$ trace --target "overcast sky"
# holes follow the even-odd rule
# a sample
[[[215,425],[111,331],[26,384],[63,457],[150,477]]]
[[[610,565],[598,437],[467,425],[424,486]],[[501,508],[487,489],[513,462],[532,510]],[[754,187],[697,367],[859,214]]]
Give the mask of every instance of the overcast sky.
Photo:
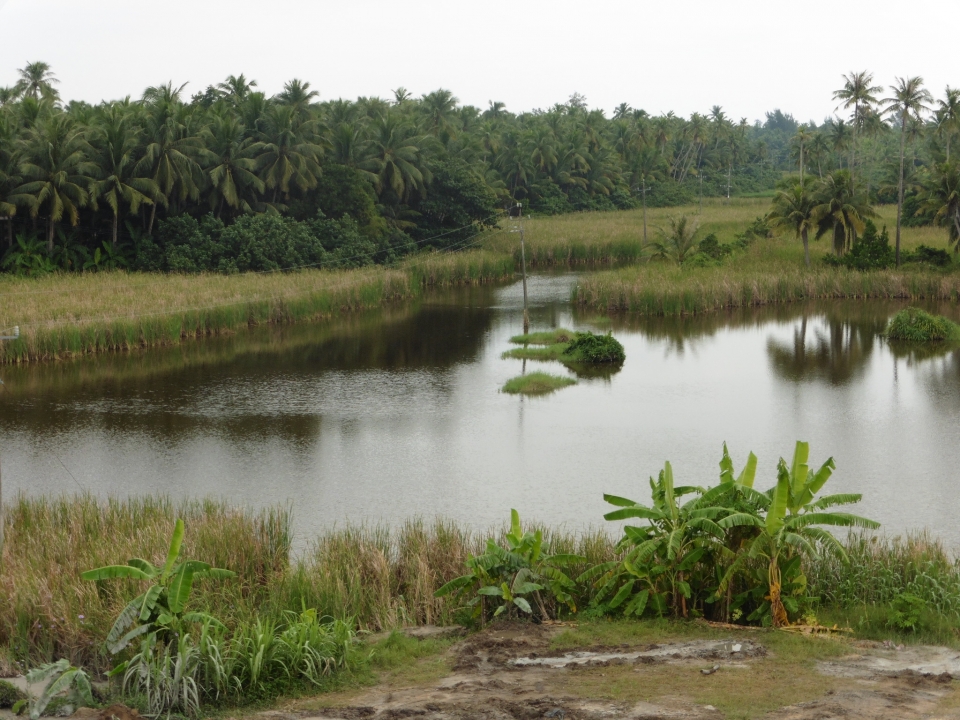
[[[244,73],[272,95],[294,76],[309,81],[323,99],[389,96],[400,85],[419,95],[444,86],[463,102],[486,108],[489,100],[501,100],[513,112],[552,106],[579,91],[591,105],[609,112],[622,101],[656,114],[671,110],[685,116],[720,104],[734,120],[763,118],[764,112],[778,107],[802,120],[821,120],[835,111],[831,95],[848,71],[870,69],[885,87],[898,75],[921,75],[936,97],[946,84],[960,85],[953,36],[960,23],[960,3],[955,0],[875,0],[729,0],[645,1],[526,0],[469,2],[421,0],[299,0],[166,0],[149,3],[132,0],[0,0],[0,86],[15,83],[16,69],[35,59],[50,63],[59,79],[62,98],[94,101],[140,95],[145,87],[172,80],[194,93],[233,74]]]

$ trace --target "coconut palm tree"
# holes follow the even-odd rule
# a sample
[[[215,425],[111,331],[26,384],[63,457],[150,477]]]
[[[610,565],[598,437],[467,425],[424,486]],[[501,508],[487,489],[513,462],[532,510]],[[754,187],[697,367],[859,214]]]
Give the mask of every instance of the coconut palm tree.
[[[816,239],[832,232],[834,249],[837,255],[841,255],[865,227],[865,219],[876,215],[862,194],[851,186],[850,173],[846,170],[838,170],[826,176],[822,182],[815,196],[816,204],[812,211],[817,224]]]
[[[245,137],[244,128],[237,118],[227,114],[221,115],[215,114],[210,124],[202,130],[201,137],[211,164],[205,169],[210,188],[209,205],[219,219],[226,206],[236,211],[252,213],[257,194],[265,190],[264,182],[256,175],[258,165],[255,159],[260,147],[252,138]]]
[[[923,80],[921,77],[897,78],[895,85],[891,86],[892,93],[891,97],[884,99],[885,113],[892,115],[900,124],[900,163],[897,212],[896,237],[896,266],[900,266],[901,226],[903,200],[904,194],[904,168],[905,146],[908,129],[908,122],[912,117],[919,122],[921,118],[921,113],[930,109],[925,103],[933,101],[931,95],[923,86]]]
[[[794,231],[796,237],[802,240],[806,267],[810,266],[809,237],[810,231],[817,232],[818,224],[815,209],[819,204],[815,195],[815,184],[813,178],[808,178],[804,181],[795,182],[777,192],[772,203],[772,208],[766,219],[773,229]]]
[[[800,183],[802,187],[804,183],[804,167],[805,169],[804,154],[805,147],[812,139],[814,134],[811,129],[804,125],[800,125],[792,139],[793,143],[798,147],[799,164],[800,174]]]
[[[59,93],[53,86],[59,83],[49,64],[42,62],[33,62],[27,64],[24,68],[18,69],[19,80],[14,87],[18,95],[36,100],[44,99],[55,100],[59,99]]]
[[[368,158],[362,163],[361,169],[368,170],[376,176],[376,186],[379,193],[392,192],[399,202],[406,203],[412,195],[425,192],[427,185],[432,177],[424,162],[423,150],[424,138],[418,135],[414,127],[392,112],[391,114],[378,118],[373,124]]]
[[[119,216],[124,208],[131,214],[136,214],[141,204],[151,205],[161,192],[156,181],[136,171],[138,166],[136,155],[140,148],[139,129],[131,123],[129,115],[121,108],[115,105],[105,109],[99,123],[94,130],[92,141],[94,152],[92,159],[100,169],[100,177],[91,184],[91,201],[95,205],[102,201],[110,208],[112,215],[111,245],[116,250]]]
[[[867,71],[861,71],[843,75],[844,81],[844,86],[833,93],[834,99],[841,101],[841,106],[845,109],[853,108],[851,119],[852,134],[851,157],[850,167],[851,171],[851,184],[856,182],[856,168],[857,134],[862,127],[864,111],[877,103],[877,95],[883,88],[879,86],[872,86],[873,75]]]
[[[25,181],[12,192],[20,197],[29,196],[31,217],[36,217],[43,208],[47,213],[47,254],[53,254],[53,242],[57,224],[66,216],[73,226],[79,222],[79,210],[90,202],[90,187],[99,168],[88,160],[92,150],[81,128],[76,127],[71,116],[61,113],[50,117],[29,132],[26,139],[20,171]]]
[[[945,90],[944,98],[938,101],[935,117],[937,131],[945,140],[946,163],[950,163],[951,139],[960,129],[960,89],[952,88],[948,85]]]
[[[276,105],[268,109],[264,119],[264,130],[260,135],[256,160],[259,167],[259,175],[267,190],[272,190],[271,202],[276,202],[278,192],[283,194],[284,199],[289,199],[292,184],[302,192],[315,187],[322,172],[319,162],[324,150],[318,143],[313,131],[313,121],[300,121],[297,106],[293,105]]]
[[[685,215],[670,219],[670,232],[660,229],[660,239],[652,243],[652,257],[671,260],[680,265],[696,251],[696,235],[699,228],[696,223],[691,223]]]
[[[157,204],[166,206],[171,199],[177,198],[181,201],[198,200],[204,179],[199,160],[203,157],[204,149],[199,136],[193,133],[189,127],[190,122],[189,109],[181,103],[180,98],[185,86],[174,87],[171,82],[165,85],[148,88],[144,95],[144,114],[142,122],[144,148],[135,170],[137,174],[149,178],[154,182],[157,192],[150,209],[147,234],[152,234]]]
[[[235,107],[239,107],[257,84],[256,80],[247,80],[242,72],[239,76],[229,75],[225,81],[217,84],[216,88],[222,96]]]

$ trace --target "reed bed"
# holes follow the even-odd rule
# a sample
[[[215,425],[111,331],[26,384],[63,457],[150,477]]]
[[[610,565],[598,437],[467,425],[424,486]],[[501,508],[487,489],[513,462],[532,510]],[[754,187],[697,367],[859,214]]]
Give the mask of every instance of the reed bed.
[[[515,266],[511,257],[480,250],[460,253],[437,253],[416,257],[395,268],[376,267],[342,271],[302,270],[297,272],[229,275],[142,275],[119,272],[48,277],[32,280],[5,278],[0,281],[0,326],[22,328],[19,340],[0,343],[0,362],[16,363],[133,348],[176,344],[185,339],[223,334],[266,323],[286,323],[327,318],[340,313],[368,309],[418,296],[426,287],[489,282],[512,275]]]

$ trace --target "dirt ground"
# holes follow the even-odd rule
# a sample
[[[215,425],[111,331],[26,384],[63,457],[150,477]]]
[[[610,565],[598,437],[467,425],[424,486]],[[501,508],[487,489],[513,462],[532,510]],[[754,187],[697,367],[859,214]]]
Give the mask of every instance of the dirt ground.
[[[873,720],[906,720],[925,718],[960,718],[960,666],[960,651],[941,647],[909,646],[812,638],[781,638],[785,633],[750,632],[704,633],[710,638],[684,638],[663,642],[587,643],[580,647],[557,641],[570,628],[517,623],[496,625],[452,643],[434,671],[386,680],[372,688],[297,702],[287,709],[260,714],[272,720],[337,720],[415,718],[426,720],[482,719],[491,720],[554,718],[565,720],[769,718],[779,720],[827,720],[833,718],[869,718]]]

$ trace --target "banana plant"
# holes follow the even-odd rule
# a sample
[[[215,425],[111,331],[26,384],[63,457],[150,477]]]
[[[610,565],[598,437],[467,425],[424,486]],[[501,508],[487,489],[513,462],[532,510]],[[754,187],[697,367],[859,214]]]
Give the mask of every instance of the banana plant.
[[[765,494],[752,496],[757,502],[755,509],[743,508],[724,517],[717,524],[722,528],[753,528],[755,536],[728,569],[718,588],[718,594],[726,589],[732,578],[749,560],[765,561],[767,594],[760,611],[769,613],[773,626],[779,627],[789,624],[788,610],[797,612],[795,600],[783,594],[784,584],[782,569],[789,568],[788,582],[793,596],[801,596],[806,588],[806,579],[802,572],[800,555],[816,556],[818,546],[846,560],[847,556],[840,542],[828,531],[819,526],[878,528],[880,523],[854,514],[828,511],[831,507],[859,502],[862,496],[858,494],[837,494],[815,499],[836,468],[832,456],[812,476],[808,468],[809,443],[798,441],[790,468],[781,457],[778,464],[776,485]]]
[[[494,617],[517,610],[528,615],[537,615],[542,618],[550,618],[550,613],[542,593],[546,591],[559,603],[566,604],[571,611],[577,611],[572,593],[576,583],[563,571],[572,564],[586,562],[586,558],[572,554],[548,554],[544,552],[542,530],[523,531],[518,511],[511,509],[511,528],[506,535],[507,547],[501,547],[492,539],[488,539],[485,553],[479,556],[471,556],[465,563],[470,572],[448,582],[434,593],[437,598],[453,593],[462,594],[475,587],[475,595],[467,604],[482,621],[485,617],[484,598],[496,598],[500,601],[493,613]]]
[[[596,606],[605,611],[623,608],[623,614],[641,616],[649,605],[662,616],[670,608],[675,615],[689,616],[688,601],[693,600],[690,575],[703,570],[705,558],[723,552],[724,531],[717,523],[717,519],[729,511],[715,502],[727,491],[727,487],[715,487],[709,491],[693,486],[675,486],[671,463],[666,462],[656,481],[650,477],[653,504],[649,506],[618,496],[604,494],[604,501],[621,508],[603,515],[609,521],[639,518],[648,521],[645,526],[626,526],[618,549],[625,552],[623,559],[598,565],[576,578],[578,582],[593,581],[599,588],[595,598]],[[681,504],[680,497],[695,493],[695,498]]]
[[[147,581],[151,583],[147,590],[129,603],[121,612],[107,636],[106,645],[111,654],[118,654],[135,639],[148,633],[157,633],[179,629],[183,623],[210,622],[219,625],[219,621],[206,613],[185,611],[196,578],[226,579],[236,576],[232,571],[212,567],[207,563],[196,561],[179,561],[185,529],[183,520],[177,519],[164,566],[159,568],[140,558],[131,559],[124,565],[110,565],[81,573],[82,580],[101,581],[121,579]]]

